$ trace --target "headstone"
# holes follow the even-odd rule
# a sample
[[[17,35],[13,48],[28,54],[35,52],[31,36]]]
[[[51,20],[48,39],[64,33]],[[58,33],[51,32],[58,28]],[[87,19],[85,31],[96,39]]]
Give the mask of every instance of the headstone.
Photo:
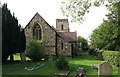
[[[83,68],[81,68],[79,67],[76,72],[74,76],[75,77],[86,77],[85,73],[85,69]]]
[[[10,56],[10,61],[13,61],[14,59],[14,57],[12,53]]]
[[[108,62],[105,62],[101,63],[98,67],[98,73],[99,77],[106,75],[112,76],[112,70],[113,72],[112,67],[112,65]]]

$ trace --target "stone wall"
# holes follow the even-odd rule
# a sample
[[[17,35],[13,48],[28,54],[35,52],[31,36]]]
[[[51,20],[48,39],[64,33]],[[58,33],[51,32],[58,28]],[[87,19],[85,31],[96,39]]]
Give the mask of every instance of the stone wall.
[[[66,56],[67,57],[72,57],[71,50],[71,44],[68,42],[67,42],[61,38],[59,37],[57,37],[57,51],[58,55],[62,54]],[[61,49],[61,43],[63,43],[63,49]]]
[[[74,42],[70,44],[73,44],[73,56],[77,56],[77,46],[76,42]]]
[[[35,15],[28,24],[25,28],[26,43],[27,47],[28,46],[30,41],[33,37],[33,28],[35,24],[37,24],[41,25],[42,29],[42,35],[43,33],[42,38],[42,39],[45,44],[46,48],[45,47],[46,51],[46,54],[55,55],[56,55],[55,52],[55,46],[56,40],[55,42],[56,34],[56,33],[46,21],[37,13]]]
[[[69,26],[68,19],[56,19],[56,28],[58,32],[69,32]],[[61,25],[63,25],[63,30],[61,30]]]
[[[25,31],[26,41],[26,45],[29,46],[29,43],[32,38],[33,40],[33,31],[34,27],[36,24],[40,25],[42,33],[42,39],[44,43],[46,48],[45,47],[46,51],[46,55],[49,55],[49,57],[54,56],[56,56],[56,54],[61,55],[59,54],[63,54],[68,57],[72,57],[72,53],[73,55],[71,45],[73,44],[73,52],[76,53],[75,46],[76,48],[76,43],[71,43],[68,42],[64,40],[58,35],[57,36],[57,31],[62,32],[69,32],[69,26],[68,19],[56,19],[56,29],[55,29],[48,24],[37,12],[35,15],[26,26],[24,30]],[[62,31],[61,30],[61,25],[65,26],[64,27]],[[61,43],[63,43],[63,49],[61,49]]]

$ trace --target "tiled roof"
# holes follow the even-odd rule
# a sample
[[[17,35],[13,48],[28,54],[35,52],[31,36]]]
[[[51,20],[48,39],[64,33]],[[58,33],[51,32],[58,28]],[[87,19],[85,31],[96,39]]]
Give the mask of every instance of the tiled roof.
[[[76,32],[58,32],[58,35],[64,39],[65,40],[69,42],[76,42],[77,37],[76,36]]]

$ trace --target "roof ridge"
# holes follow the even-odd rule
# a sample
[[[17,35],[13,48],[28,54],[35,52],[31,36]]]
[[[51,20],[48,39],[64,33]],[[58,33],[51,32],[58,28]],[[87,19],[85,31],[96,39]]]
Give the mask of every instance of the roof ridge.
[[[76,33],[74,32],[57,32],[60,33]]]
[[[56,32],[57,32],[56,29],[55,29],[51,26],[50,26],[46,20],[37,12],[36,13],[28,23],[25,27],[26,28],[34,18],[36,15],[39,15],[50,27],[51,28]]]

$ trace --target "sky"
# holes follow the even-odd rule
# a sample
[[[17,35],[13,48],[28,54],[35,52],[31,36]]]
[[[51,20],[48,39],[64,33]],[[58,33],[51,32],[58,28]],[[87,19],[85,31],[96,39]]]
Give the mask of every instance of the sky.
[[[63,14],[60,8],[61,6],[61,0],[1,0],[1,2],[2,4],[7,3],[9,10],[11,10],[12,14],[14,12],[16,17],[17,17],[18,20],[22,27],[25,27],[36,13],[37,12],[48,22],[50,26],[54,26],[56,29],[56,19],[65,19],[68,17],[63,16]],[[92,7],[94,6],[90,7],[90,11],[89,13],[85,15],[86,20],[82,23],[84,24],[75,23],[71,23],[70,20],[70,18],[68,18],[69,22],[70,31],[72,32],[76,31],[77,32],[77,36],[81,36],[88,40],[89,40],[90,35],[91,35],[93,30],[99,26],[103,21],[103,19],[106,19],[105,14],[109,13],[108,12],[107,10],[104,6],[96,7]]]

